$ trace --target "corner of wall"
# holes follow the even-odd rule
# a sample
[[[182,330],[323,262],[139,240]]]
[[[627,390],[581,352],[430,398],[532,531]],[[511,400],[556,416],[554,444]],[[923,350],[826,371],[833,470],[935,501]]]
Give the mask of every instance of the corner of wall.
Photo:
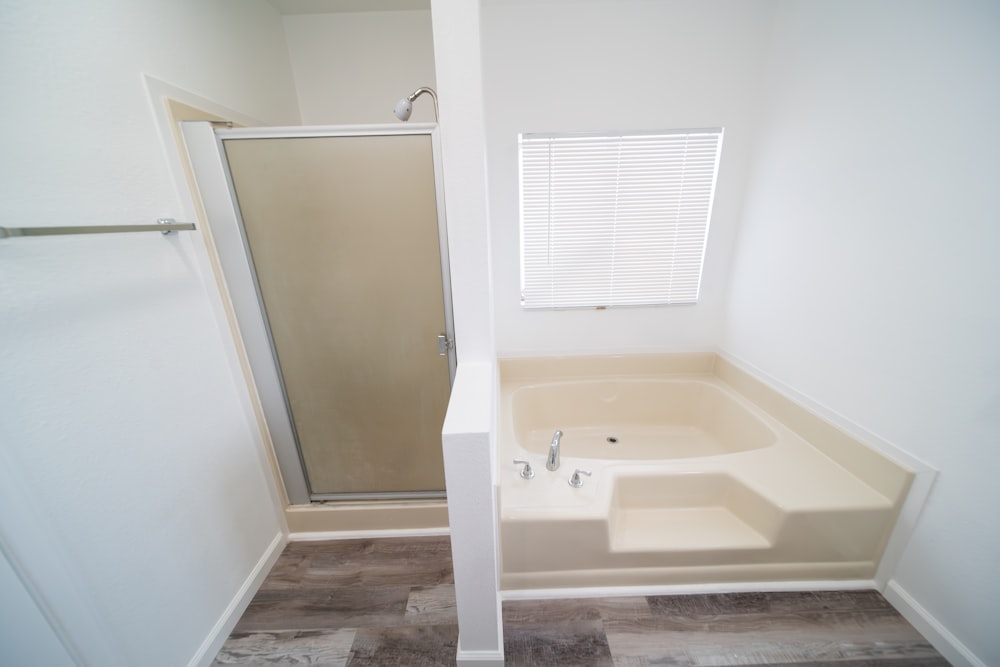
[[[275,536],[242,585],[225,609],[189,662],[189,667],[206,667],[211,664],[231,632],[250,603],[269,572],[276,562],[288,540],[286,532],[278,532]]]

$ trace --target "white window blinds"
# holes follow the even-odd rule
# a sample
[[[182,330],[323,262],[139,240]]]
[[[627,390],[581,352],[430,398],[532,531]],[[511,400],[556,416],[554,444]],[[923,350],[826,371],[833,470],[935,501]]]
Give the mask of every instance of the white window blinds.
[[[519,138],[522,281],[522,305],[526,308],[561,308],[693,303],[697,301],[723,132],[719,129],[604,136],[522,134]]]

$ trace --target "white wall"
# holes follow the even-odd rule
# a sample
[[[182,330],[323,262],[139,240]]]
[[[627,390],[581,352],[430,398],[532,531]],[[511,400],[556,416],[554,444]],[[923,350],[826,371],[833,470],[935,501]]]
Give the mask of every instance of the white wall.
[[[759,67],[769,25],[771,3],[710,0],[588,2],[487,0],[483,9],[483,53],[498,355],[503,356],[551,353],[597,353],[708,348],[718,343],[733,241],[741,207],[758,89]],[[723,126],[726,132],[699,304],[684,306],[557,311],[524,311],[520,305],[516,139],[520,132],[672,129]]]
[[[62,642],[41,612],[4,555],[0,552],[0,648],[4,663],[11,665],[45,665],[49,667],[71,667],[75,664]]]
[[[245,408],[245,395],[224,323],[220,323],[214,283],[204,272],[197,232],[171,237],[152,234],[0,239],[0,544],[42,609],[54,616],[71,653],[94,665],[182,665],[196,657],[256,567],[281,540],[283,527],[259,441]],[[297,122],[297,110],[280,17],[264,2],[240,0],[21,2],[3,0],[0,81],[5,103],[0,106],[0,224],[9,226],[150,223],[162,215],[191,220],[191,206],[178,199],[144,85],[143,72],[275,124]],[[0,647],[0,663],[20,647]],[[25,619],[38,612],[25,607]]]
[[[771,77],[732,277],[724,349],[940,470],[939,478],[892,584],[911,596],[985,664],[1000,664],[1000,638],[995,631],[1000,592],[995,580],[1000,547],[996,509],[1000,504],[996,475],[1000,465],[1000,231],[997,157],[1000,153],[1000,5],[990,1],[783,2],[768,67]]]
[[[435,71],[430,11],[380,11],[293,15],[283,17],[297,89],[303,124],[399,123],[392,113],[395,103],[420,86],[435,86]],[[431,122],[435,120],[433,102],[428,96],[422,96],[415,102],[410,122]]]

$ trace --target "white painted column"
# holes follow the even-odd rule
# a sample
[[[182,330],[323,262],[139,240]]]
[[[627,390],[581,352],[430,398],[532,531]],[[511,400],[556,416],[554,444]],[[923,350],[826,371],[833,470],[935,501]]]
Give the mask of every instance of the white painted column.
[[[495,433],[496,375],[486,174],[486,146],[483,108],[479,0],[431,0],[445,197],[458,370],[442,435],[459,629],[458,665],[503,665],[503,650],[495,473]]]
[[[459,629],[458,665],[504,665],[498,553],[496,488],[493,479],[494,449],[491,444],[495,379],[495,363],[460,363],[443,431],[443,447]]]

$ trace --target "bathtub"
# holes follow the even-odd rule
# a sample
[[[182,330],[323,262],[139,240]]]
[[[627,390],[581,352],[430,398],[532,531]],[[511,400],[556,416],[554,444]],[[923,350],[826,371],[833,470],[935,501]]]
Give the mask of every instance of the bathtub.
[[[838,431],[714,355],[649,355],[634,357],[512,359],[500,361],[500,388],[498,485],[502,589],[511,589],[810,580],[872,580],[914,473]],[[549,472],[544,465],[550,442],[556,429],[562,431],[559,469]],[[526,480],[515,458],[529,460],[535,476]],[[577,489],[567,482],[579,468],[583,485]]]

